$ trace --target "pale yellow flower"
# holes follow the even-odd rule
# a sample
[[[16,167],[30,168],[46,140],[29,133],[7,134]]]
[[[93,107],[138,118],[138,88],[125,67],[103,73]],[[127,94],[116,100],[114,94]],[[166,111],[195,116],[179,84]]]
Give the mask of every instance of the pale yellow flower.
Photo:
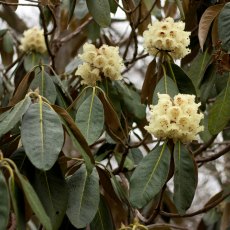
[[[83,53],[79,56],[80,58],[83,62],[83,64],[79,66],[76,72],[76,75],[80,75],[83,79],[80,83],[93,86],[96,85],[96,82],[102,80],[102,77],[106,77],[111,79],[112,80],[120,80],[122,79],[121,72],[123,68],[124,67],[122,58],[119,55],[119,51],[118,47],[114,47],[106,45],[102,45],[98,50],[93,44],[90,44],[86,43],[83,47]],[[98,71],[94,71],[95,74],[91,74],[93,69]]]
[[[169,53],[174,59],[178,59],[182,58],[188,54],[190,53],[190,49],[187,48],[190,43],[190,41],[189,37],[191,33],[186,31],[184,31],[185,24],[184,23],[180,21],[178,22],[174,22],[174,21],[170,16],[162,21],[158,21],[158,20],[152,23],[152,25],[149,25],[147,30],[143,33],[144,41],[144,46],[147,52],[152,55],[154,56],[161,50],[169,52]]]
[[[43,53],[47,51],[44,37],[44,31],[39,29],[35,27],[24,31],[23,36],[21,39],[21,44],[19,47],[22,51],[26,52],[30,51],[34,51],[39,53]]]
[[[174,142],[180,141],[183,143],[187,143],[197,139],[197,134],[202,131],[203,131],[204,127],[200,125],[200,122],[203,118],[203,114],[198,111],[200,104],[195,102],[195,96],[186,94],[178,94],[172,98],[167,94],[158,94],[159,101],[157,105],[151,105],[150,108],[149,125],[144,127],[146,130],[157,138],[162,139],[167,139],[169,138],[174,140]]]

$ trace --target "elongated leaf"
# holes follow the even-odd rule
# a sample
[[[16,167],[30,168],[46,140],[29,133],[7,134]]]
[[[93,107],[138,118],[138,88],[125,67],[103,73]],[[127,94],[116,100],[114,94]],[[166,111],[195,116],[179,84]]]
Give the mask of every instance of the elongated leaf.
[[[198,173],[196,165],[193,157],[185,147],[185,146],[178,142],[175,147],[174,150],[174,162],[175,166],[174,181],[174,195],[173,200],[180,215],[184,214],[186,210],[190,207],[194,196],[197,184],[198,177]]]
[[[166,76],[166,79],[165,77],[161,78],[161,79],[156,86],[155,90],[154,91],[152,102],[152,104],[157,104],[158,102],[158,93],[164,94],[168,94],[172,97],[173,97],[179,93],[179,91],[176,84],[175,83],[170,77]]]
[[[30,53],[25,56],[24,57],[24,67],[26,71],[31,71],[31,70],[33,67],[42,63],[42,57],[40,53],[32,52]]]
[[[176,0],[176,3],[178,8],[180,12],[181,20],[184,20],[185,18],[185,16],[182,3],[180,0]]]
[[[64,133],[61,122],[58,115],[46,104],[41,101],[38,103],[32,104],[29,108],[25,115],[23,116],[21,130],[21,136],[23,145],[26,153],[33,165],[39,169],[43,170],[47,170],[51,168],[55,163],[62,148],[64,140]]]
[[[222,44],[223,49],[227,51],[228,52],[230,52],[230,13],[229,15],[230,7],[230,3],[226,3],[220,13],[218,19],[218,32],[219,38],[222,43],[221,46]]]
[[[59,114],[62,119],[62,121],[75,147],[80,153],[84,159],[88,173],[91,174],[92,170],[94,166],[94,159],[90,149],[86,141],[82,135],[79,129],[78,129],[70,115],[67,112],[67,111],[60,107],[53,105],[54,110]]]
[[[31,89],[34,90],[38,88],[39,90],[39,94],[46,98],[50,101],[50,103],[54,104],[55,100],[56,100],[57,94],[55,86],[52,79],[51,78],[48,74],[49,73],[45,72],[43,68],[42,69],[35,77],[30,86]]]
[[[19,180],[26,198],[31,208],[39,220],[46,230],[52,230],[52,227],[50,219],[44,209],[36,193],[33,188],[27,180],[20,174],[18,170],[15,171]]]
[[[183,69],[175,64],[171,63],[170,66],[167,62],[167,73],[171,78],[176,80],[176,83],[180,93],[185,94],[192,94],[196,95],[196,91],[194,86],[191,80],[183,70]]]
[[[223,4],[219,4],[217,5],[211,6],[206,9],[201,18],[199,23],[198,36],[201,49],[203,50],[203,47],[205,42],[211,25],[213,21],[219,13],[223,7]]]
[[[45,209],[47,213],[51,220],[53,230],[58,230],[61,224],[67,209],[68,194],[66,182],[63,176],[59,166],[60,165],[56,164],[48,171],[44,172],[45,171],[36,170],[35,172],[35,176],[33,182],[33,186]]]
[[[10,111],[6,111],[5,113],[1,114],[1,117],[4,117],[0,123],[0,137],[12,129],[21,119],[23,115],[27,110],[28,109],[30,104],[31,104],[31,100],[30,97],[26,97],[26,98],[14,106]],[[4,115],[6,114],[7,116]],[[1,119],[0,117],[0,121]]]
[[[5,52],[9,54],[12,53],[13,53],[13,41],[12,37],[9,33],[8,31],[4,36],[3,39],[3,48]]]
[[[212,106],[210,110],[208,125],[210,133],[214,135],[217,134],[223,130],[224,128],[228,123],[230,119],[230,73],[229,75],[227,85],[217,97],[215,102]]]
[[[109,1],[107,0],[86,0],[87,6],[90,13],[96,22],[102,27],[107,27],[110,25],[111,21],[110,12],[110,8]]]
[[[166,144],[158,147],[152,151],[145,157],[143,159],[137,167],[134,172],[131,178],[130,183],[130,201],[132,205],[138,208],[144,207],[154,196],[158,194],[164,185],[167,179],[169,171],[170,161],[170,157],[171,155],[169,150],[166,146]]]
[[[111,213],[108,206],[107,207],[106,201],[103,196],[100,196],[100,201],[99,205],[98,210],[93,220],[90,225],[90,229],[93,230],[115,230],[112,218]]]
[[[111,13],[114,13],[115,14],[117,10],[118,6],[114,0],[109,0],[110,9]]]
[[[204,105],[208,99],[214,87],[216,80],[217,76],[216,74],[216,70],[214,65],[209,65],[207,69],[204,76],[203,80],[202,80],[200,89],[201,93],[201,101]]]
[[[10,198],[8,189],[6,181],[4,176],[1,170],[0,171],[0,195],[1,199],[0,208],[0,229],[7,229],[8,222],[10,210]]]
[[[95,91],[93,91],[93,94],[88,97],[80,106],[77,112],[75,122],[87,141],[89,145],[94,143],[99,138],[102,133],[104,125],[104,111],[103,106],[101,102],[95,94]]]
[[[69,198],[67,211],[67,215],[71,223],[77,228],[83,228],[92,221],[97,211],[99,203],[100,198],[99,193],[99,178],[96,169],[94,168],[92,174],[88,175],[85,165],[82,165],[80,169],[75,172],[67,181],[68,186],[69,190]]]
[[[12,177],[10,177],[9,180],[8,185],[9,183],[9,189],[14,212],[16,216],[17,230],[22,230],[26,229],[25,209],[24,204],[24,199],[22,191],[19,189],[18,185],[17,185]]]
[[[69,10],[68,23],[70,22],[74,14],[75,7],[77,2],[77,0],[73,0],[69,2]]]

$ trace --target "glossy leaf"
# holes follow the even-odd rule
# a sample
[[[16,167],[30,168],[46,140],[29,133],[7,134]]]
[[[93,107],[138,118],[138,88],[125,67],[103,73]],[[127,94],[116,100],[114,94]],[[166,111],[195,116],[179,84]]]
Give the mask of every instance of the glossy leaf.
[[[175,64],[171,63],[172,64],[167,64],[167,74],[175,80],[180,93],[185,94],[192,94],[196,95],[196,91],[194,86],[191,80],[183,70],[182,68]]]
[[[83,228],[92,221],[97,211],[99,203],[100,198],[99,191],[99,178],[96,169],[94,168],[92,174],[88,175],[85,165],[82,165],[81,168],[76,171],[67,181],[68,186],[69,190],[69,198],[67,211],[67,215],[71,223],[77,228]]]
[[[57,94],[55,86],[52,79],[51,78],[48,74],[49,73],[45,72],[43,67],[42,67],[40,72],[36,74],[36,75],[30,86],[30,87],[32,90],[39,89],[39,94],[44,97],[48,99],[50,102],[50,103],[54,104],[55,100],[56,100]]]
[[[33,165],[39,169],[43,170],[47,170],[51,168],[55,163],[62,148],[64,140],[64,133],[61,122],[57,114],[46,104],[41,101],[38,103],[32,104],[29,108],[25,115],[23,116],[21,130],[21,136],[23,145],[26,153]]]
[[[23,175],[20,174],[18,170],[15,171],[22,187],[24,194],[31,208],[39,220],[46,230],[52,230],[52,227],[50,219],[47,215],[46,211],[44,209],[36,193],[30,183],[25,179]]]
[[[216,100],[212,106],[210,110],[208,125],[210,133],[214,135],[217,134],[223,130],[224,128],[228,123],[230,119],[230,74],[228,77],[228,81],[226,86],[218,96],[217,96]]]
[[[8,181],[12,204],[14,212],[16,216],[17,230],[22,230],[26,229],[25,208],[24,205],[24,199],[23,194],[21,190],[15,182],[13,178],[11,176]]]
[[[42,204],[51,220],[53,230],[58,230],[61,224],[67,209],[68,194],[66,182],[63,176],[59,166],[58,164],[55,164],[50,170],[45,172],[45,171],[36,170],[35,172],[35,176],[33,180],[33,186]]]
[[[203,47],[205,42],[210,28],[213,21],[217,16],[223,7],[223,4],[219,4],[217,5],[211,6],[206,9],[204,13],[203,13],[199,23],[198,34],[199,41],[201,49],[203,50]]]
[[[10,211],[10,198],[8,189],[4,174],[3,174],[1,170],[0,171],[0,195],[1,199],[0,212],[0,229],[7,229],[9,217]]]
[[[230,7],[230,3],[226,3],[220,13],[218,19],[218,31],[219,39],[222,43],[221,44],[224,50],[226,50],[228,53],[230,50],[230,13],[229,15]]]
[[[167,75],[165,79],[165,77],[161,78],[161,79],[156,86],[155,90],[154,91],[153,97],[152,104],[157,104],[158,102],[158,93],[165,94],[169,94],[172,98],[179,93],[177,86],[173,80],[169,77]]]
[[[107,0],[86,0],[87,6],[90,13],[96,22],[102,27],[107,27],[110,25],[111,21],[110,12],[110,8],[109,1]]]
[[[24,113],[26,113],[27,109],[28,109],[30,104],[31,104],[31,100],[30,97],[26,97],[26,98],[17,104],[10,110],[0,115],[0,119],[1,121],[1,117],[5,116],[4,117],[0,123],[0,137],[9,131],[14,128],[14,127],[21,119]]]
[[[96,95],[95,94],[95,90],[94,88],[92,95],[89,96],[80,106],[77,112],[75,122],[87,141],[89,145],[92,144],[99,139],[99,138],[102,133],[104,125],[104,112],[103,105]]]
[[[111,212],[108,206],[104,197],[102,196],[101,195],[99,206],[96,214],[93,220],[90,225],[90,229],[93,230],[114,230],[115,228],[113,222],[112,215],[111,217]]]
[[[188,208],[190,207],[193,200],[197,184],[198,176],[197,166],[196,165],[193,157],[190,152],[186,149],[184,145],[179,142],[175,145],[174,152],[174,162],[175,166],[174,179],[174,194],[173,199],[179,214],[183,215]]]
[[[166,146],[166,144],[158,147],[149,153],[143,159],[137,167],[134,172],[130,180],[130,200],[131,204],[135,207],[140,208],[144,207],[150,200],[154,198],[154,196],[158,194],[164,185],[167,179],[169,171],[170,163],[170,159],[171,155],[169,150]]]

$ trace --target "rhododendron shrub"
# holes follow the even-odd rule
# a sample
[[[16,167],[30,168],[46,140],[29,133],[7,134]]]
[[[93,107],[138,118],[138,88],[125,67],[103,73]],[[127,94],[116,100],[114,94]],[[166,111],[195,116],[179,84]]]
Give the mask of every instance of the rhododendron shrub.
[[[0,2],[0,16],[2,24],[0,31],[0,198],[0,230],[10,229],[69,230],[77,229],[92,230],[183,229],[229,229],[229,195],[230,171],[229,167],[230,135],[230,73],[230,1],[207,1],[185,0],[181,1],[113,0],[88,0],[82,1],[64,0],[19,1],[6,0]],[[27,19],[31,13],[31,20]]]

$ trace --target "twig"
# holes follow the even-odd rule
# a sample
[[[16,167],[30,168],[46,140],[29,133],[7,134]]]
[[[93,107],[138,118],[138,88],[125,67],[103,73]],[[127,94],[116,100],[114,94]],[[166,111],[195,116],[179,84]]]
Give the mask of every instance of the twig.
[[[40,5],[36,4],[22,3],[12,3],[0,1],[0,4],[11,6],[30,6],[37,7]]]
[[[197,163],[202,163],[211,161],[215,160],[220,157],[229,152],[230,150],[230,145],[227,146],[227,147],[220,151],[220,152],[208,157],[201,159],[196,160]]]
[[[182,230],[188,230],[188,228],[183,227],[171,224],[153,224],[151,225],[147,225],[146,227],[150,229],[155,228],[163,228],[161,229],[166,228],[169,229],[167,228],[172,228]]]

